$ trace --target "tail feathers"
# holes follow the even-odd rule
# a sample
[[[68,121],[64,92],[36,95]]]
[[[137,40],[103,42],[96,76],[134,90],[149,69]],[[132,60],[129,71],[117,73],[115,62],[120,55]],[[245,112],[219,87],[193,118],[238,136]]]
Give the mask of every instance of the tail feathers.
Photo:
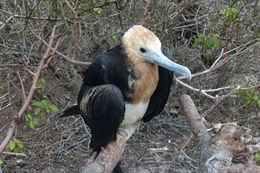
[[[69,116],[72,116],[80,114],[80,111],[78,105],[76,105],[64,111],[62,115],[60,115],[61,118]]]

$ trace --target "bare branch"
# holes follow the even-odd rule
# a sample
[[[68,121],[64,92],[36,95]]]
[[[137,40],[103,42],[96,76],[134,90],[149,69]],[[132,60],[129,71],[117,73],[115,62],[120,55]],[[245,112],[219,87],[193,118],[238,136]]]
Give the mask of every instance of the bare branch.
[[[23,97],[24,103],[26,100],[26,95],[24,87],[23,82],[20,75],[19,71],[16,72],[16,73],[19,81],[22,89]]]
[[[6,136],[2,142],[0,146],[0,154],[2,154],[9,142],[12,138],[14,134],[16,128],[19,121],[22,117],[24,113],[29,105],[32,98],[36,89],[37,89],[37,82],[39,78],[41,72],[45,64],[49,57],[49,53],[55,37],[55,32],[56,26],[54,26],[51,34],[49,43],[46,51],[38,66],[37,71],[34,73],[29,70],[28,67],[28,66],[24,59],[23,62],[25,65],[25,71],[33,75],[33,81],[28,95],[26,100],[19,111],[17,116],[14,118],[13,119],[9,126]]]
[[[72,49],[73,46],[73,57],[70,59],[74,59],[75,58],[74,54],[75,56],[75,49],[78,41],[79,33],[80,32],[78,29],[77,37],[75,41],[75,32],[77,28],[77,20],[78,18],[76,10],[78,2],[78,0],[76,0],[75,5],[74,3],[74,7],[71,6],[67,0],[65,0],[67,5],[68,5],[71,11],[73,12],[74,16],[73,25],[72,32],[69,44],[68,52],[67,57],[71,57],[70,56]],[[74,43],[74,47],[73,45]]]
[[[217,126],[217,133],[214,137],[210,137],[206,127],[203,123],[201,118],[191,98],[187,95],[182,95],[179,99],[181,105],[182,105],[185,117],[186,117],[193,133],[200,138],[201,156],[200,168],[199,172],[207,173],[216,172],[228,172],[228,170],[236,168],[237,164],[232,165],[232,159],[234,154],[237,154],[249,152],[251,153],[259,151],[260,146],[259,142],[253,145],[247,145],[247,141],[248,142],[253,140],[249,140],[251,135],[249,135],[250,129],[240,126],[235,123],[221,124]],[[241,169],[245,170],[249,170],[253,172],[258,172],[260,169],[260,167],[252,164],[248,165],[246,164],[244,165],[239,165]]]
[[[35,76],[35,73],[31,71],[28,67],[28,65],[26,61],[24,60],[26,59],[22,59],[24,66],[24,70],[28,73],[33,76]]]
[[[128,126],[124,128],[119,128],[119,130],[117,134],[117,139],[116,141],[111,143],[104,149],[102,149],[98,156],[97,156],[95,160],[93,158],[87,161],[87,165],[83,168],[82,173],[90,173],[88,172],[97,173],[110,173],[116,165],[120,159],[123,153],[126,143],[126,142],[131,136],[139,127],[141,123],[141,120],[130,126]]]
[[[142,18],[140,22],[140,25],[143,25],[145,17],[146,17],[148,9],[150,5],[150,0],[144,0],[146,3],[145,8],[144,6],[143,14]]]
[[[56,53],[66,60],[68,62],[74,64],[83,66],[87,66],[87,67],[92,63],[88,62],[77,61],[73,59],[72,59],[69,57],[63,54],[57,50],[56,49]],[[32,34],[38,38],[40,40],[47,46],[48,46],[48,43],[41,37],[36,34],[37,33],[32,32]],[[55,49],[51,47],[51,50],[53,50]]]

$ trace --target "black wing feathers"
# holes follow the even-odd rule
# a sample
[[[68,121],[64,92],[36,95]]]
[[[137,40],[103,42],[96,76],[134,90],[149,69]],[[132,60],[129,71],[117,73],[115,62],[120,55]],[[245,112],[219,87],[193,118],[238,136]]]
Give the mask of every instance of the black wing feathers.
[[[126,58],[124,54],[123,48],[119,45],[102,55],[98,56],[86,71],[84,75],[83,81],[78,98],[78,105],[80,105],[81,114],[84,120],[89,126],[91,130],[92,138],[91,142],[91,146],[93,150],[99,152],[101,148],[106,146],[110,142],[116,139],[116,134],[119,126],[123,120],[125,111],[124,94],[128,88],[128,81],[127,83],[128,73],[126,61]],[[84,112],[81,104],[84,99],[89,101],[86,103],[84,103],[87,111]]]
[[[116,140],[116,136],[119,126],[123,120],[124,116],[125,108],[124,100],[120,90],[116,86],[109,84],[105,84],[107,85],[102,85],[94,87],[86,91],[82,99],[83,104],[80,102],[81,115],[86,123],[90,127],[92,136],[91,141],[91,148],[95,151],[100,152],[101,147],[105,147],[107,144],[113,140]],[[86,98],[87,102],[84,101]]]
[[[76,105],[64,111],[62,115],[59,117],[64,117],[76,115],[80,114],[80,111],[78,105]]]

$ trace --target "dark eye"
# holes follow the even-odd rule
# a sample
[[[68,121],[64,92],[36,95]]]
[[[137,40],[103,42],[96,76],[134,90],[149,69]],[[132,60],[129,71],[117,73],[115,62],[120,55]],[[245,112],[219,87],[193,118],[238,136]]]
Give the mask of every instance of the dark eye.
[[[147,51],[143,48],[140,48],[140,52],[145,53]]]

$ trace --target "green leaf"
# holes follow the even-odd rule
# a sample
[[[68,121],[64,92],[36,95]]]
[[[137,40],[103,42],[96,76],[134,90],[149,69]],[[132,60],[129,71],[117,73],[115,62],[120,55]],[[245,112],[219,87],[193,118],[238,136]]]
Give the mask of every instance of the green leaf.
[[[46,83],[45,79],[42,77],[41,76],[40,81],[43,85],[44,84]]]
[[[30,121],[29,124],[30,127],[33,128],[35,127],[35,125],[34,121]]]
[[[51,106],[50,104],[50,109],[54,112],[58,112],[58,107],[57,106],[52,104]]]
[[[84,15],[82,18],[83,21],[87,20],[88,16]]]
[[[34,114],[37,115],[41,112],[41,108],[37,108],[34,110]]]
[[[120,26],[117,30],[117,32],[121,32],[122,30],[122,28]]]
[[[0,85],[0,89],[3,89],[5,87],[2,85]]]
[[[19,148],[23,148],[23,146],[22,142],[16,139],[14,140],[16,140],[16,144]]]
[[[1,159],[0,161],[0,165],[2,165],[4,163]]]
[[[178,110],[172,109],[169,111],[170,113],[176,115],[174,114],[178,114]]]
[[[256,153],[254,157],[255,162],[256,161],[260,161],[260,154],[258,153]]]
[[[11,151],[15,148],[15,143],[12,139],[9,144],[9,147]]]
[[[47,115],[48,114],[49,114],[51,110],[48,108],[46,108]]]
[[[44,106],[45,107],[49,107],[49,102],[45,99],[41,101]]]
[[[44,94],[43,97],[45,99],[47,99],[47,95]]]
[[[32,116],[29,114],[25,117],[26,119],[26,121],[28,121],[32,120]]]
[[[34,101],[32,104],[33,106],[44,107],[44,104],[42,102]]]
[[[33,120],[31,120],[35,123],[33,124],[38,124],[39,120],[38,118],[33,118]]]
[[[100,8],[93,8],[93,11],[99,14],[101,14],[103,10]]]
[[[260,98],[257,102],[259,109],[260,107]]]
[[[17,146],[15,146],[14,151],[15,153],[19,152],[19,147]]]

